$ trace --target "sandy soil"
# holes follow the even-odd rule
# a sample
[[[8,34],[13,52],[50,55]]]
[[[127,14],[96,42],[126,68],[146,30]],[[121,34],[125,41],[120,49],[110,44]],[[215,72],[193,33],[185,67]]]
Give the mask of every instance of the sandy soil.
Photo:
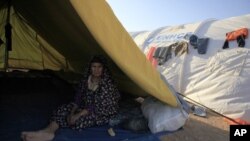
[[[161,137],[161,141],[229,141],[229,124],[220,116],[210,111],[207,111],[207,117],[201,117],[190,114],[190,118],[189,118],[184,126],[181,130],[171,134],[164,136]]]

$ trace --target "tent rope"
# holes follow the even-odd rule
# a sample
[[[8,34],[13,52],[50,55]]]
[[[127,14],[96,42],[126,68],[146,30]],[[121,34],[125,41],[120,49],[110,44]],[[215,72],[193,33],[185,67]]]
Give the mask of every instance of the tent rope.
[[[189,102],[193,104],[202,106],[207,109],[218,115],[223,117],[239,125],[240,125],[242,124],[237,121],[233,119],[218,112],[200,103],[184,95],[180,93],[178,93],[179,95],[189,100]]]

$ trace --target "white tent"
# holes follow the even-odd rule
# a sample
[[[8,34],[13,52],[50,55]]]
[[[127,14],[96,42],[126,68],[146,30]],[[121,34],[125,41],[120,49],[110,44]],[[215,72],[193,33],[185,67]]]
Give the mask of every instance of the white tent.
[[[142,52],[147,55],[149,51],[152,47],[158,48],[159,47],[167,47],[172,44],[179,41],[186,41],[188,44],[188,52],[179,56],[171,56],[171,58],[163,64],[157,66],[158,71],[161,72],[172,86],[180,93],[214,110],[231,118],[240,120],[250,122],[250,52],[250,36],[246,37],[244,47],[239,47],[236,40],[229,41],[229,48],[223,49],[223,47],[226,37],[226,33],[246,27],[249,32],[250,26],[250,14],[221,20],[208,20],[201,22],[190,24],[186,24],[170,27],[163,27],[150,32],[145,32],[132,36]],[[209,38],[207,46],[207,50],[205,54],[199,54],[197,50],[190,43],[189,37],[193,34],[200,38]]]

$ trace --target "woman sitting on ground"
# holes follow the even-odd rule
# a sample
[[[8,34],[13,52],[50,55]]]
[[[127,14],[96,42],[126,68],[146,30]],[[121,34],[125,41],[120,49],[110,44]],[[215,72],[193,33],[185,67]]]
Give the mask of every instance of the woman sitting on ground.
[[[63,105],[53,112],[49,125],[45,128],[41,130],[37,131],[25,132],[25,131],[21,133],[21,138],[25,141],[48,141],[53,140],[56,130],[60,128],[68,127],[79,131],[85,128],[90,127],[102,125],[108,123],[110,119],[114,117],[118,112],[118,102],[120,98],[120,94],[116,86],[113,81],[105,59],[101,56],[95,56],[91,60],[83,78],[80,82],[79,88],[74,100],[74,102],[67,104]]]

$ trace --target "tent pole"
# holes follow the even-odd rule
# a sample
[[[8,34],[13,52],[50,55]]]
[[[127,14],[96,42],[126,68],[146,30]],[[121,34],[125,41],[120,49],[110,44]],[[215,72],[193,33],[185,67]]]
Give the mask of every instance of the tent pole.
[[[11,32],[12,25],[11,27],[10,20],[10,14],[11,4],[11,0],[9,0],[8,3],[7,16],[5,28],[5,36],[6,40],[5,55],[5,60],[4,67],[5,71],[7,71],[8,65],[9,52],[7,52],[11,50],[12,43]]]

